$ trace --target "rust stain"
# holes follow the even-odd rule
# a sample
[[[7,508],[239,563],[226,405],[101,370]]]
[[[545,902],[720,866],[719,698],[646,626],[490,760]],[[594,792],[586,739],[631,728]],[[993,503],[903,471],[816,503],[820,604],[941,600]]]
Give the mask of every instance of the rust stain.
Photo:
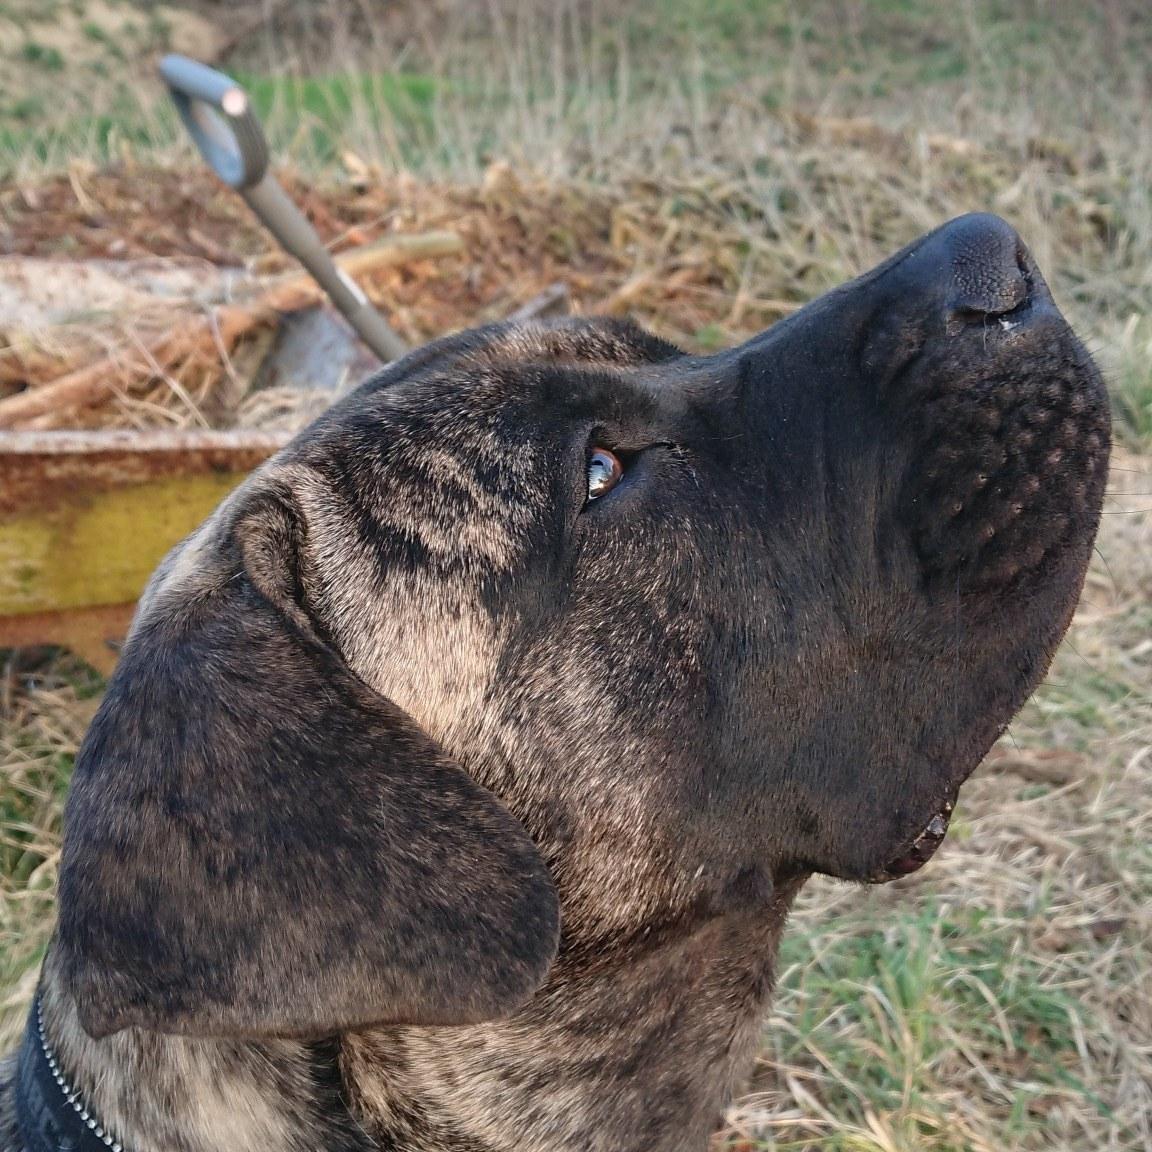
[[[14,648],[50,644],[66,647],[107,677],[111,673],[118,657],[119,642],[126,634],[135,610],[134,603],[15,616],[0,616],[0,648]]]
[[[249,472],[285,445],[291,437],[288,432],[270,433],[241,430],[217,431],[135,431],[0,432],[0,517],[51,509],[82,496],[148,483],[161,478]]]

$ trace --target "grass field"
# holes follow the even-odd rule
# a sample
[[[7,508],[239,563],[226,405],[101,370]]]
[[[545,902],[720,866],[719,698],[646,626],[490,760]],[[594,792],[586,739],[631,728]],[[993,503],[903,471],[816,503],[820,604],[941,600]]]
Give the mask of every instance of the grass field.
[[[870,0],[654,0],[650,3],[431,0],[365,23],[366,5],[279,3],[275,19],[225,43],[221,6],[0,2],[0,253],[35,225],[52,242],[53,216],[32,220],[59,172],[84,189],[100,169],[153,182],[150,168],[195,164],[148,77],[155,52],[199,43],[224,56],[255,92],[280,156],[338,213],[360,187],[412,179],[478,185],[498,161],[535,178],[553,219],[513,220],[506,206],[485,207],[492,228],[516,229],[554,275],[585,276],[578,303],[628,310],[692,347],[718,347],[748,334],[950,216],[976,208],[998,211],[1021,229],[1065,310],[1104,365],[1113,392],[1118,443],[1109,501],[1083,604],[1049,678],[965,791],[946,846],[925,873],[875,891],[815,881],[803,897],[781,955],[781,986],[754,1084],[733,1108],[720,1147],[833,1152],[1135,1152],[1152,1149],[1152,75],[1152,16],[1141,2]],[[51,920],[61,801],[76,748],[101,684],[66,654],[0,652],[0,927],[4,1036],[14,1038]],[[64,255],[79,225],[58,228]]]

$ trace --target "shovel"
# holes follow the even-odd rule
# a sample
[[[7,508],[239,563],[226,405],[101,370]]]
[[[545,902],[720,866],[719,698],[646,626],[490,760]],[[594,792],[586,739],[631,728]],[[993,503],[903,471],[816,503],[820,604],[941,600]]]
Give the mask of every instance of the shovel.
[[[205,160],[223,182],[236,190],[286,251],[295,257],[324,290],[366,345],[385,363],[398,358],[408,350],[357,284],[336,265],[317,234],[268,169],[269,155],[265,135],[246,92],[231,77],[181,55],[167,55],[158,68],[185,125]]]

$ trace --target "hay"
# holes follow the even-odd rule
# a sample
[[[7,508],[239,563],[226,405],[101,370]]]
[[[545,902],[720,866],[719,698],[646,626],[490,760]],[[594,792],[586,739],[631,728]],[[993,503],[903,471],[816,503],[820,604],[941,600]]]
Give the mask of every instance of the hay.
[[[237,384],[232,355],[238,343],[261,328],[274,324],[278,315],[316,306],[323,296],[319,286],[306,274],[295,274],[266,289],[246,303],[221,306],[188,316],[173,314],[157,316],[151,301],[145,301],[161,334],[145,341],[138,337],[90,363],[33,386],[26,380],[24,390],[0,400],[0,429],[73,427],[77,411],[98,408],[105,402],[162,378],[177,397],[189,403],[185,378],[191,368],[215,364],[217,389],[223,381]],[[370,283],[383,270],[458,254],[463,244],[454,233],[438,232],[395,237],[348,253],[337,262],[347,274]],[[118,300],[120,314],[132,312],[129,296]]]

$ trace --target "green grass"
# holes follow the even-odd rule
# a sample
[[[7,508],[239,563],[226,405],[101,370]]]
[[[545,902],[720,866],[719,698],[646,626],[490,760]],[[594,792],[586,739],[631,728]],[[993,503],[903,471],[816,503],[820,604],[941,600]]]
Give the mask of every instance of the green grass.
[[[239,69],[266,115],[282,109],[284,124],[304,121],[297,140],[275,123],[277,142],[295,146],[294,157],[316,168],[331,164],[346,147],[359,152],[367,136],[411,136],[391,159],[407,166],[442,164],[466,144],[471,151],[502,143],[515,121],[545,112],[595,135],[598,121],[636,103],[713,102],[754,99],[766,107],[817,104],[831,111],[857,109],[862,101],[906,115],[910,91],[931,102],[975,98],[992,111],[1022,95],[1040,115],[1057,109],[1036,98],[1044,87],[1060,85],[1062,100],[1110,99],[1152,41],[1148,20],[1124,24],[1123,60],[1110,59],[1108,23],[1071,8],[980,0],[948,7],[932,0],[825,0],[800,6],[781,0],[657,0],[653,3],[623,3],[616,13],[587,16],[542,4],[494,4],[495,21],[477,35],[475,18],[457,35],[447,24],[445,42],[431,50],[417,39],[398,54],[397,67],[379,68],[380,47],[368,44],[360,61],[315,61],[274,76]],[[153,75],[121,57],[126,34],[113,35],[91,18],[80,23],[80,37],[114,63],[103,86],[83,82],[90,58],[78,64],[80,100],[59,97],[54,123],[41,125],[77,152],[101,162],[106,134],[85,123],[87,116],[117,116],[123,136],[145,151],[170,149],[172,136],[149,123],[160,95]],[[55,69],[64,63],[59,51],[27,41],[28,64]],[[60,153],[23,133],[8,140],[4,150],[13,155],[23,141],[38,159],[53,161]],[[162,46],[170,36],[163,20],[152,15],[135,32],[135,38]],[[468,141],[436,139],[456,128],[461,114],[469,118]],[[1112,0],[1101,8],[1123,10],[1125,4]]]
[[[1096,1023],[1055,969],[1018,948],[1030,920],[1023,916],[995,921],[981,908],[953,907],[931,897],[918,906],[866,916],[822,934],[791,933],[783,945],[780,1005],[791,1010],[771,1036],[774,1060],[787,1067],[817,1055],[834,1058],[834,1072],[821,1079],[822,1103],[850,1125],[866,1127],[868,1113],[885,1116],[909,1146],[967,1152],[963,1133],[954,1133],[947,1081],[965,1057],[956,1050],[959,1037],[994,1075],[1019,1081],[1005,1092],[1010,1116],[1001,1131],[1006,1147],[1042,1134],[1044,1122],[1035,1116],[1038,1101],[1070,1092],[1084,1098],[1105,1121],[1112,1118],[1108,1105],[1082,1083],[1077,1069],[1076,1034],[1095,1031]],[[852,1147],[835,1141],[827,1147]]]
[[[387,73],[316,76],[259,76],[238,72],[236,78],[251,95],[274,147],[290,147],[296,155],[305,157],[310,165],[323,166],[338,163],[343,149],[345,126],[356,116],[370,132],[401,134],[405,142],[400,155],[415,164],[430,145],[434,130],[432,111],[440,84],[432,76],[410,73]]]
[[[389,73],[296,77],[235,74],[249,92],[275,152],[289,152],[310,171],[337,165],[348,143],[346,126],[354,117],[362,130],[404,141],[397,154],[416,163],[433,148],[434,127],[431,112],[439,83],[428,75]],[[100,165],[120,160],[126,144],[137,157],[171,153],[187,142],[173,109],[164,101],[141,102],[140,91],[125,87],[112,98],[106,98],[107,110],[45,121],[48,108],[45,97],[29,96],[11,100],[4,108],[6,122],[0,122],[0,173],[6,156],[9,162],[33,160],[49,169],[72,157]]]
[[[63,70],[65,66],[64,58],[60,51],[52,47],[47,47],[33,40],[27,40],[20,49],[20,56],[22,60],[38,68],[51,72],[58,72]]]
[[[1115,416],[1119,430],[1131,447],[1152,443],[1152,317],[1133,314],[1117,335],[1114,343],[1106,351],[1106,363]]]

